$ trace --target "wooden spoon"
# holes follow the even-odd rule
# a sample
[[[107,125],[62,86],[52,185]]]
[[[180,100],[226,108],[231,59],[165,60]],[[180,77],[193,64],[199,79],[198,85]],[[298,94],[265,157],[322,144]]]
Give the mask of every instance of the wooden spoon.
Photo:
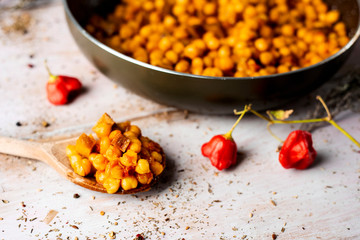
[[[21,140],[10,138],[0,137],[0,152],[3,153],[16,156],[34,159],[42,161],[49,165],[64,177],[78,185],[91,190],[101,192],[106,192],[106,189],[100,184],[96,182],[95,178],[82,177],[74,172],[65,153],[66,146],[70,144],[75,144],[77,138],[65,139],[65,140],[49,142],[41,142]],[[132,194],[149,190],[154,183],[158,181],[159,175],[153,179],[151,183],[146,185],[142,185],[138,188],[125,191],[123,190],[118,191],[117,194]]]

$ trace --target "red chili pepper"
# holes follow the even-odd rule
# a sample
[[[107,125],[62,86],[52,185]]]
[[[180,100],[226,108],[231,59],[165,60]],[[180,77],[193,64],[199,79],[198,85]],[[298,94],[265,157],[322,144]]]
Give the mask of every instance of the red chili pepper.
[[[209,158],[211,162],[211,164],[219,170],[222,170],[227,168],[236,163],[237,152],[237,148],[236,144],[232,138],[230,135],[230,137],[227,134],[223,135],[217,135],[213,137],[210,141],[202,145],[201,151],[204,156]]]
[[[232,165],[236,163],[237,155],[237,146],[232,137],[232,133],[235,128],[242,118],[246,112],[246,108],[241,114],[230,130],[226,134],[220,135],[216,135],[208,142],[202,145],[201,149],[203,156],[208,157],[210,160],[212,165],[218,169],[218,170],[222,170],[228,168]]]
[[[48,100],[53,104],[56,105],[62,105],[68,103],[73,93],[77,93],[82,87],[82,85],[80,81],[76,78],[67,76],[59,75],[57,76],[52,74],[46,64],[49,75],[50,76],[46,87]]]
[[[280,151],[279,156],[279,160],[282,166],[287,169],[290,168],[301,169],[305,169],[309,167],[314,161],[317,155],[316,151],[313,147],[312,135],[308,132],[300,130],[295,131],[291,132],[285,141]]]

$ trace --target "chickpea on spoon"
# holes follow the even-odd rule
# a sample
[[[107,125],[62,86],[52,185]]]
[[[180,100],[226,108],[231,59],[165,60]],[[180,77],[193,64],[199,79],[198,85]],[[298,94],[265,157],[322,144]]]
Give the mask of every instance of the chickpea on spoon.
[[[73,183],[94,191],[121,194],[130,194],[149,190],[154,183],[156,183],[165,167],[165,155],[159,144],[154,142],[148,138],[141,135],[141,129],[127,121],[118,124],[113,121],[110,116],[105,113],[92,129],[97,134],[97,140],[91,135],[82,134],[77,140],[73,138],[64,140],[44,143],[0,137],[0,152],[7,154],[39,160],[44,162],[51,166],[59,173]]]

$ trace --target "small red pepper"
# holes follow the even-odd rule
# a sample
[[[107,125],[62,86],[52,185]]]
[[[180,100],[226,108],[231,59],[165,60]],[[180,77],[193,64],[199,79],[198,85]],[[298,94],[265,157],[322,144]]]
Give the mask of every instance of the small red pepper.
[[[232,137],[232,133],[234,129],[240,121],[244,115],[246,111],[244,110],[232,127],[226,134],[220,135],[216,135],[212,137],[210,141],[202,145],[201,149],[203,156],[208,157],[210,160],[212,165],[218,169],[218,170],[222,170],[228,168],[236,163],[237,157],[237,146]]]
[[[300,130],[296,130],[291,132],[285,141],[280,151],[279,156],[279,160],[282,166],[287,169],[290,168],[300,169],[300,170],[308,168],[314,161],[317,155],[316,151],[313,147],[312,135],[308,132]]]
[[[202,145],[201,149],[203,156],[208,157],[210,160],[212,165],[218,169],[218,170],[222,170],[228,168],[232,165],[236,163],[237,152],[237,148],[236,144],[230,135],[230,137],[226,134],[222,135],[217,135],[213,137],[210,141]]]
[[[48,100],[53,104],[56,105],[62,105],[67,103],[72,99],[70,98],[75,95],[73,94],[78,92],[82,87],[82,85],[80,81],[76,78],[67,76],[59,75],[53,75],[50,71],[46,64],[46,66],[49,74],[49,79],[46,86]]]

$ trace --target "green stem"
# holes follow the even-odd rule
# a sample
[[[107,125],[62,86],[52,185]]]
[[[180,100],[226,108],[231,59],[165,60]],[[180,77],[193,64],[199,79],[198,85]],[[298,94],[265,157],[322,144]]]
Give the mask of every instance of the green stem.
[[[325,118],[310,119],[298,120],[275,120],[271,119],[268,117],[263,115],[252,109],[248,109],[247,111],[249,111],[260,118],[269,122],[273,124],[285,124],[302,123],[310,123],[327,121],[327,117]],[[236,115],[241,114],[245,111],[241,111],[239,112],[235,112]]]
[[[243,111],[241,111],[241,113],[239,117],[232,127],[227,133],[223,135],[226,139],[232,139],[232,133],[235,128],[243,117],[248,110],[250,108],[246,105]]]
[[[331,120],[327,121],[331,124],[342,133],[347,137],[356,145],[360,148],[360,143],[353,137],[341,127],[333,120]]]
[[[45,60],[44,63],[46,69],[49,75],[49,82],[51,83],[55,82],[55,81],[57,77],[58,76],[53,75],[50,70],[47,63],[47,60]]]
[[[354,144],[360,148],[360,143],[353,137],[341,127],[333,120],[331,115],[325,103],[322,99],[322,98],[318,96],[317,99],[321,102],[325,109],[327,113],[327,117],[321,118],[312,119],[296,120],[275,120],[263,115],[252,109],[251,108],[250,106],[243,110],[243,111],[238,112],[234,111],[236,115],[241,114],[242,116],[245,112],[249,111],[260,118],[269,122],[269,124],[267,127],[268,130],[272,136],[281,141],[280,139],[271,132],[270,127],[271,124],[290,124],[305,123],[326,122],[330,123],[331,124],[342,133],[351,140]]]
[[[273,124],[269,122],[267,125],[267,129],[270,134],[271,135],[280,142],[282,142],[284,141],[277,136],[271,131],[270,126]]]

